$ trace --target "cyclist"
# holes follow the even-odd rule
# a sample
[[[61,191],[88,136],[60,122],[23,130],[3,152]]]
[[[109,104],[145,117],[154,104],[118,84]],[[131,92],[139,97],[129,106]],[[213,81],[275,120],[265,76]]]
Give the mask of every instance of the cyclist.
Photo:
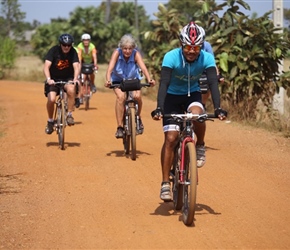
[[[83,63],[90,63],[94,64],[94,69],[96,69],[98,68],[97,63],[97,51],[95,46],[91,41],[91,36],[88,34],[86,33],[82,35],[81,38],[82,41],[78,44],[77,49],[78,47],[78,54],[81,65]],[[93,72],[91,75],[90,73],[91,84],[91,88],[93,93],[97,92],[96,91],[96,87],[94,82],[95,80],[95,75]],[[83,74],[82,75],[82,80],[85,81],[87,76]],[[80,98],[80,101],[82,104],[82,99]],[[83,95],[80,92],[80,97]]]
[[[162,178],[160,198],[165,201],[171,200],[171,191],[169,177],[174,155],[174,149],[178,141],[178,137],[180,128],[171,119],[163,117],[163,113],[182,113],[186,111],[200,114],[204,113],[200,88],[198,82],[199,78],[204,71],[206,71],[209,86],[211,90],[215,113],[221,120],[226,118],[226,112],[220,108],[220,95],[217,82],[217,75],[215,61],[214,57],[209,53],[201,50],[204,40],[204,29],[193,22],[192,22],[183,27],[179,36],[181,47],[172,50],[166,53],[162,63],[161,76],[157,100],[157,108],[150,114],[154,120],[159,120],[163,118],[164,141],[161,152]],[[205,128],[205,123],[195,122],[195,131],[197,138],[196,144],[197,152],[197,166],[202,167],[205,162],[205,148],[204,144]]]
[[[151,79],[149,73],[141,55],[139,51],[137,51],[137,47],[136,43],[134,39],[131,35],[127,34],[121,38],[118,47],[112,54],[106,73],[106,80],[105,86],[108,87],[113,83],[114,84],[122,82],[123,79],[141,79],[139,68],[141,69],[146,78],[149,83],[153,86],[155,85],[155,80]],[[117,123],[117,130],[115,136],[117,139],[123,137],[124,128],[123,127],[123,123],[124,105],[126,94],[119,89],[120,88],[115,88],[114,91],[116,96],[115,111]],[[138,103],[139,109],[139,122],[140,126],[139,130],[142,135],[144,128],[141,118],[142,102],[141,90],[136,90],[133,94]]]
[[[56,99],[56,97],[59,92],[59,88],[54,85],[55,81],[71,81],[75,83],[79,82],[78,81],[79,69],[79,61],[78,56],[76,50],[72,48],[73,41],[74,41],[73,37],[69,34],[63,34],[58,37],[59,45],[56,45],[50,48],[45,58],[44,67],[43,69],[46,79],[44,87],[45,95],[47,98],[47,105],[48,121],[45,130],[46,134],[51,134],[53,131],[54,122],[53,118],[54,110],[54,106]],[[74,108],[74,104],[76,92],[76,84],[68,84],[64,87],[68,97],[68,108],[67,123],[69,126],[74,125],[74,119],[72,115]]]
[[[214,56],[215,56],[211,45],[208,41],[204,41],[203,45],[201,49],[203,49],[205,51],[210,53]],[[202,94],[202,103],[205,109],[206,106],[206,103],[208,99],[210,96],[210,92],[209,89],[206,93]],[[223,76],[219,73],[218,67],[216,67],[218,78],[218,82],[224,82],[224,80]],[[205,75],[206,77],[206,74]]]

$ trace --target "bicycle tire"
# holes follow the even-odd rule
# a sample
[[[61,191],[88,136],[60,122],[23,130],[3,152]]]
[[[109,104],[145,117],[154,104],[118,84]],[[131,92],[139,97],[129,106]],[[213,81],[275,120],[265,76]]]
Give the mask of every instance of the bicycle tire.
[[[130,152],[130,125],[129,116],[128,119],[128,124],[125,123],[127,123],[126,118],[129,115],[125,113],[124,114],[123,123],[125,128],[126,126],[128,129],[129,130],[125,129],[123,137],[123,142],[125,154],[129,154]],[[126,112],[125,110],[124,112]]]
[[[179,174],[178,167],[179,161],[178,148],[176,148],[175,152],[174,159],[171,171],[173,175],[172,174],[172,178],[173,186],[172,184],[173,202],[175,210],[181,210],[183,205],[183,188],[181,184],[179,182]]]
[[[66,124],[65,113],[65,101],[63,100],[61,100],[61,106],[57,108],[59,109],[58,112],[58,134],[59,146],[61,150],[63,150],[65,149],[64,145],[65,137],[65,128]]]
[[[90,101],[90,91],[89,86],[90,82],[87,80],[86,79],[85,86],[85,102],[84,100],[85,104],[85,110],[87,111],[89,109]]]
[[[183,217],[183,221],[185,225],[189,226],[193,223],[194,219],[195,212],[196,206],[197,184],[197,170],[196,155],[196,151],[195,144],[192,142],[187,142],[185,148],[185,156],[184,154],[185,160],[185,180],[186,182],[184,186],[183,184],[183,209],[182,213]]]
[[[129,119],[130,123],[131,145],[131,158],[132,160],[136,160],[136,121],[135,123],[136,117],[136,111],[134,107],[130,107],[130,115]]]

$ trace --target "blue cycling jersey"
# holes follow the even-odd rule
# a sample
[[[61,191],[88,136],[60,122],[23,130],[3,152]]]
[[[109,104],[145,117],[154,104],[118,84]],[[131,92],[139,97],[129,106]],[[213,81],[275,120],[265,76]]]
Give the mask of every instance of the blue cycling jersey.
[[[185,95],[191,92],[200,91],[200,89],[198,81],[201,75],[207,68],[212,67],[216,67],[215,60],[213,55],[203,50],[200,51],[200,54],[197,59],[193,62],[187,62],[182,53],[182,48],[176,48],[166,53],[163,60],[162,67],[167,67],[172,69],[172,73],[169,86],[167,92],[167,93],[177,95]]]

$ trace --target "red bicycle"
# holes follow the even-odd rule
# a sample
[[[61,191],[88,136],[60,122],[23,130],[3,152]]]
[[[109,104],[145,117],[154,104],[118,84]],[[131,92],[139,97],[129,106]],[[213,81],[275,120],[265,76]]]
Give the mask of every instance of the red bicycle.
[[[183,221],[185,225],[189,226],[193,223],[196,207],[196,200],[198,180],[198,173],[196,153],[196,146],[193,121],[204,122],[212,118],[216,118],[214,114],[198,114],[187,113],[183,114],[167,114],[163,116],[170,117],[176,121],[180,124],[180,128],[179,141],[175,149],[174,159],[170,174],[170,180],[172,183],[172,188],[174,208],[178,210],[182,209]]]

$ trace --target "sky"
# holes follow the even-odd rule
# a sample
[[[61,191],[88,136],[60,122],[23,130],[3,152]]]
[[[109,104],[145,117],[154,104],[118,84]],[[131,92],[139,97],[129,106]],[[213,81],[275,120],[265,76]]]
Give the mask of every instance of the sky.
[[[73,12],[75,8],[79,6],[85,8],[89,6],[93,6],[98,7],[102,1],[92,0],[18,0],[20,7],[21,11],[26,13],[25,21],[32,23],[34,19],[38,21],[42,24],[49,23],[52,18],[68,18],[70,12]],[[242,7],[241,11],[247,15],[250,15],[255,12],[260,16],[273,8],[273,0],[244,0],[250,5],[251,11],[245,11]],[[158,12],[158,3],[162,3],[164,4],[168,2],[167,0],[137,0],[138,5],[143,5],[147,15],[148,15],[153,19],[155,18],[153,14]],[[275,0],[283,3],[283,8],[290,9],[290,0]],[[118,0],[115,2],[130,2],[127,0]],[[222,1],[215,0],[219,5]],[[134,3],[134,0],[130,1]]]

